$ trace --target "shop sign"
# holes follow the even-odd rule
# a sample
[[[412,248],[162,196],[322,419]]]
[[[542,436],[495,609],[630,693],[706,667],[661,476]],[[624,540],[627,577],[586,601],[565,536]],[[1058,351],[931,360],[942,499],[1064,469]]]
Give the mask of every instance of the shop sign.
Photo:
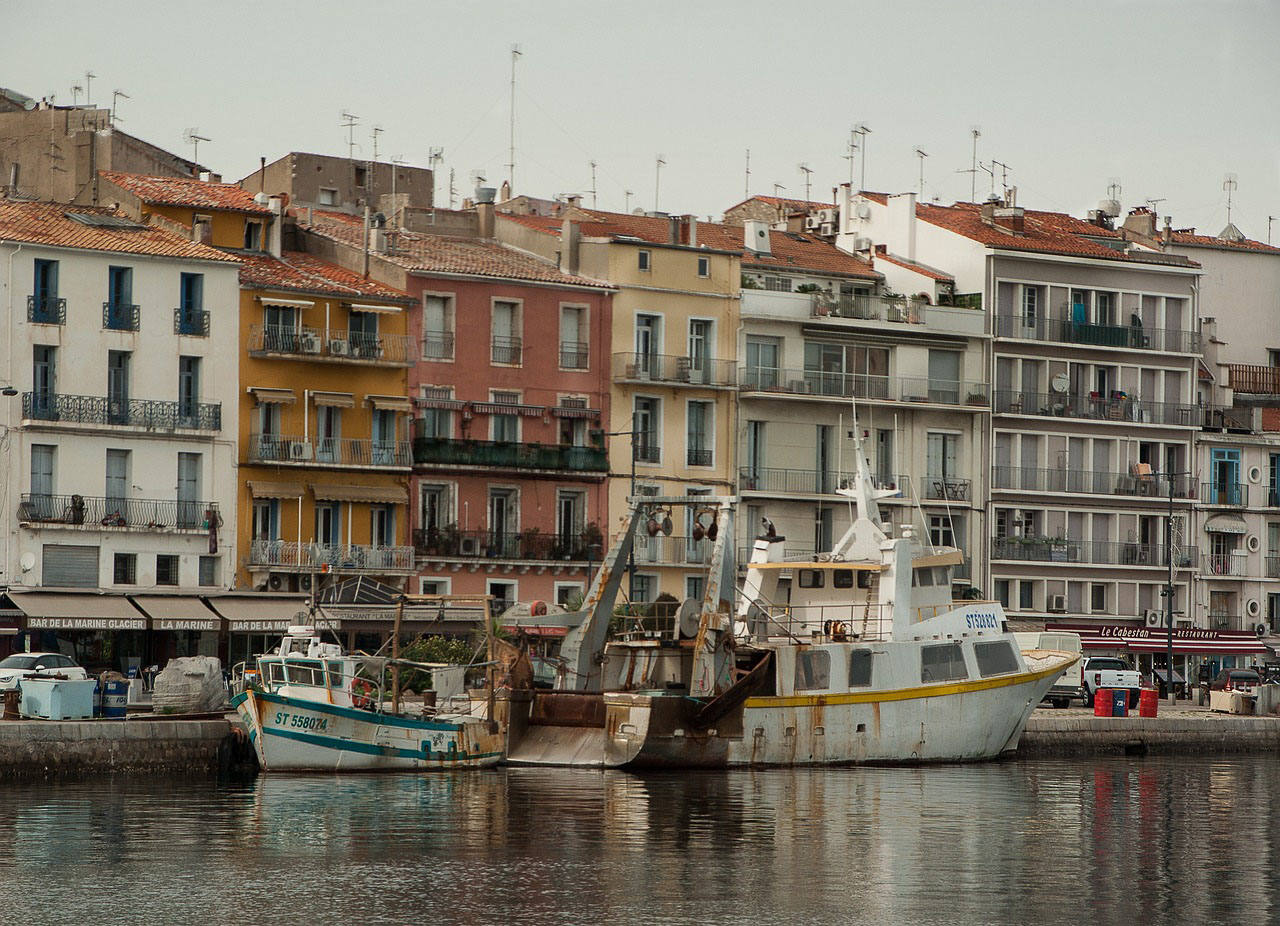
[[[232,620],[229,629],[234,632],[263,633],[282,633],[288,630],[290,623],[286,621],[258,620]]]
[[[216,618],[204,619],[189,619],[155,618],[152,626],[154,630],[171,631],[195,631],[212,632],[219,630],[219,623]]]
[[[146,630],[146,618],[78,618],[56,617],[28,617],[27,622],[27,630]]]

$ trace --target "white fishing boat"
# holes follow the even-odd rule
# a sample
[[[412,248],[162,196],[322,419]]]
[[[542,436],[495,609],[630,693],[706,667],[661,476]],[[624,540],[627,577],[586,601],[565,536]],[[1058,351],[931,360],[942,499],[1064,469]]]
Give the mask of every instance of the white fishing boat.
[[[672,628],[645,628],[606,642],[600,620],[607,620],[634,529],[626,533],[603,566],[581,620],[566,636],[559,691],[512,695],[509,761],[519,764],[563,764],[626,767],[717,767],[763,765],[941,762],[991,759],[1015,748],[1032,710],[1078,653],[1021,652],[997,601],[952,600],[952,568],[964,560],[958,548],[925,548],[908,527],[892,538],[881,521],[877,501],[890,493],[874,489],[860,445],[852,487],[841,490],[856,508],[852,526],[831,551],[806,562],[783,562],[781,538],[768,531],[756,541],[741,592],[735,595],[731,547],[734,498],[699,499],[715,508],[715,538],[704,600],[685,602]],[[688,498],[636,498],[635,524],[641,513],[688,503]],[[779,576],[790,575],[789,600],[779,600]]]
[[[263,770],[330,771],[378,771],[433,770],[496,765],[502,759],[502,736],[488,720],[467,713],[421,712],[415,715],[400,711],[397,691],[388,705],[383,686],[384,671],[394,660],[343,653],[339,645],[322,641],[314,626],[292,626],[276,650],[257,659],[256,670],[239,671],[241,689],[231,701],[245,724]]]

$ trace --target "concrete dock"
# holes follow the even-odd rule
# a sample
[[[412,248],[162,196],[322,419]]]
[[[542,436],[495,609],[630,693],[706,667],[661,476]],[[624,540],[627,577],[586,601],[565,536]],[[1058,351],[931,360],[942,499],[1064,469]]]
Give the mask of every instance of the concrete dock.
[[[1030,718],[1016,754],[1016,758],[1065,757],[1086,757],[1102,755],[1221,754],[1280,754],[1280,715],[1251,716],[1216,713],[1190,703],[1181,702],[1175,708],[1162,703],[1157,718],[1125,717],[1096,717],[1091,710],[1075,708],[1063,710],[1040,708]]]

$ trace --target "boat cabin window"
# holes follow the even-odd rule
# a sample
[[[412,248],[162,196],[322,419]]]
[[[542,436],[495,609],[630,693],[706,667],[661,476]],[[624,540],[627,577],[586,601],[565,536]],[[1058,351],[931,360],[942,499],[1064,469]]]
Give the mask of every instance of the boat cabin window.
[[[832,584],[834,588],[841,589],[845,589],[852,588],[854,583],[854,574],[853,570],[835,570],[832,574]]]
[[[871,589],[873,582],[873,572],[864,570],[856,573],[857,579],[857,587],[860,589]]]
[[[820,588],[824,587],[824,571],[815,569],[800,569],[798,573],[797,581],[800,588]]]
[[[926,645],[922,648],[921,663],[921,683],[940,682],[967,678],[967,670],[964,659],[961,643],[947,643],[945,644]]]
[[[795,691],[826,689],[830,687],[830,653],[825,650],[810,650],[797,650],[796,657]]]
[[[849,688],[867,686],[871,685],[872,661],[872,651],[868,649],[855,649],[850,652],[849,683]]]
[[[982,677],[1016,672],[1018,668],[1016,659],[1010,642],[1006,640],[988,642],[979,642],[974,644],[974,650],[977,661],[979,672]]]
[[[287,674],[289,683],[307,685],[324,685],[324,679],[323,664],[318,661],[292,661],[287,664]]]
[[[913,570],[913,585],[918,586],[932,586],[934,583],[933,573],[931,568],[919,568]]]
[[[268,681],[275,683],[284,683],[286,679],[285,667],[283,663],[278,662],[271,662],[267,664],[268,674]]]
[[[342,662],[338,660],[328,661],[329,681],[330,687],[345,687],[346,681],[344,677],[343,666]]]

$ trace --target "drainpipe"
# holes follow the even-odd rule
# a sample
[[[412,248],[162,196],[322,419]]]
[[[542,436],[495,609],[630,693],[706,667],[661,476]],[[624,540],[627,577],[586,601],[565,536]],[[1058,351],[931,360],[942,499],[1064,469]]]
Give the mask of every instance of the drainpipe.
[[[14,259],[23,248],[23,243],[17,241],[17,247],[9,256],[6,283],[8,310],[6,328],[8,343],[7,383],[13,387],[14,352],[13,265]],[[13,538],[17,537],[16,518],[6,530],[6,554],[3,561],[5,568],[9,569],[8,584],[18,584],[21,580],[21,573],[13,574],[10,552],[14,547]],[[18,485],[4,485],[7,496],[15,496],[21,482],[21,453],[18,453],[17,467],[6,461],[7,483],[17,479]],[[9,415],[6,407],[3,445],[6,457],[13,452],[13,442],[8,439],[9,430],[8,425]],[[30,652],[30,638],[28,634],[26,646]]]
[[[370,208],[366,202],[364,207],[363,222],[362,244],[363,258],[363,276],[367,279],[369,275],[370,257],[369,250]]]

